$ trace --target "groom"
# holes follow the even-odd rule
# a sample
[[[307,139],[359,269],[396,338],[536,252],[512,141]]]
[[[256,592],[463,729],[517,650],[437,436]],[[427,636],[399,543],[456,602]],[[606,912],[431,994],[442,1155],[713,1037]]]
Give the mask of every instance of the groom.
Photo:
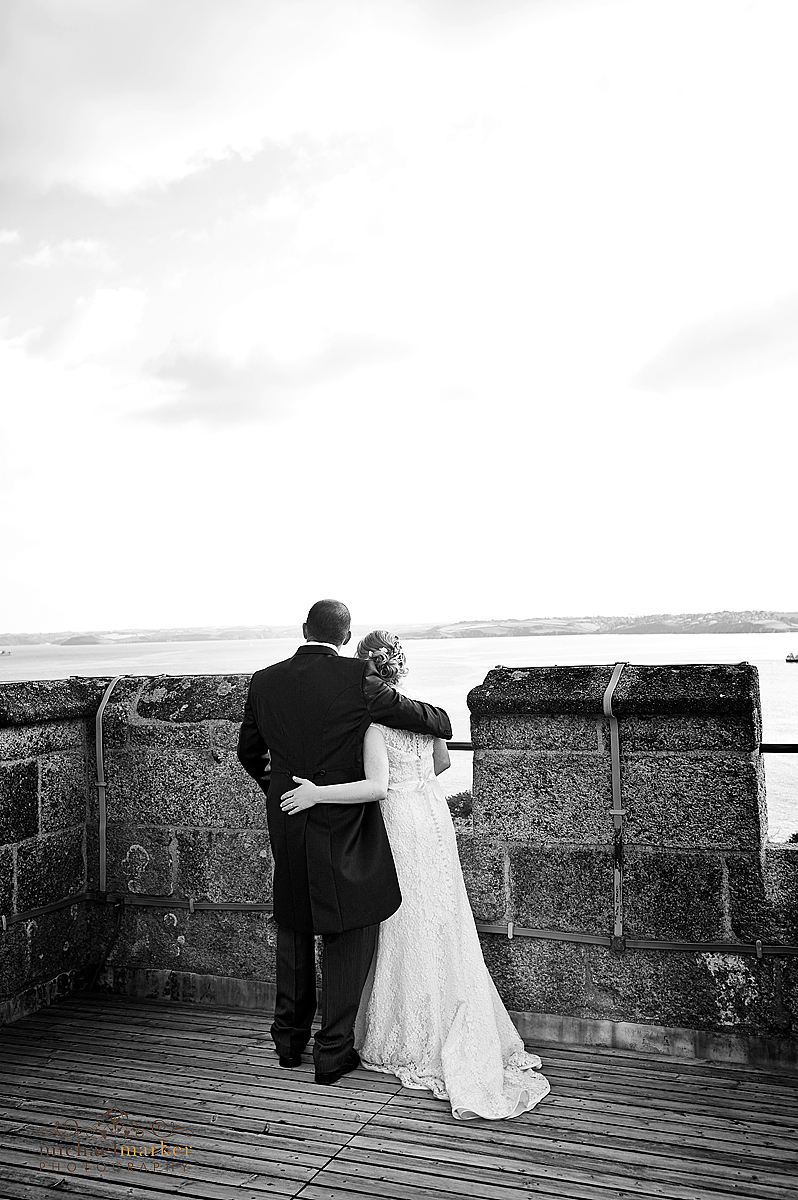
[[[289,818],[280,809],[281,798],[299,776],[324,785],[364,779],[362,746],[366,728],[373,722],[448,739],[452,729],[445,711],[404,697],[382,680],[371,661],[339,657],[339,651],[351,638],[349,610],[339,601],[322,599],[313,605],[303,626],[305,642],[292,657],[253,674],[238,743],[238,760],[267,794],[267,818],[274,862],[273,911],[277,927],[277,973],[275,1015],[271,1031],[282,1067],[297,1066],[310,1035],[316,1009],[315,934],[322,935],[322,1016],[313,1051],[316,1083],[332,1084],[359,1065],[353,1034],[355,1017],[376,946],[378,925],[399,909],[401,894],[379,804],[319,804]]]

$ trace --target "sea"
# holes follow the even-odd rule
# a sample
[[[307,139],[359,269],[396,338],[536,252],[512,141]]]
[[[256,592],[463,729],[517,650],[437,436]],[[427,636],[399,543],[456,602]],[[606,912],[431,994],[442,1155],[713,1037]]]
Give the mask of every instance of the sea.
[[[798,743],[798,663],[785,662],[788,652],[798,653],[798,633],[768,634],[714,634],[589,635],[462,639],[407,639],[404,644],[410,672],[403,685],[406,694],[444,707],[451,715],[454,740],[471,740],[466,695],[495,666],[525,666],[629,663],[650,664],[750,662],[758,667],[763,710],[763,741]],[[52,679],[71,676],[174,675],[248,673],[292,655],[300,639],[241,640],[66,646],[50,644],[8,647],[12,654],[0,656],[0,681]],[[769,840],[782,841],[798,830],[798,755],[768,755],[765,759]],[[471,754],[452,751],[452,768],[440,779],[450,796],[471,787]]]

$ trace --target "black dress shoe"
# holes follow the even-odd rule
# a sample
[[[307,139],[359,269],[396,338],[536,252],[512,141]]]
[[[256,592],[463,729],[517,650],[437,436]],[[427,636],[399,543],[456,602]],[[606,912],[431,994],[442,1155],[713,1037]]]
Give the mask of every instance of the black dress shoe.
[[[327,1085],[333,1084],[348,1073],[356,1069],[361,1065],[361,1060],[357,1052],[352,1050],[339,1068],[329,1072],[322,1072],[316,1071],[315,1076],[315,1083]]]
[[[292,1057],[280,1055],[279,1058],[279,1065],[284,1068],[293,1068],[299,1066],[301,1062],[301,1054]]]

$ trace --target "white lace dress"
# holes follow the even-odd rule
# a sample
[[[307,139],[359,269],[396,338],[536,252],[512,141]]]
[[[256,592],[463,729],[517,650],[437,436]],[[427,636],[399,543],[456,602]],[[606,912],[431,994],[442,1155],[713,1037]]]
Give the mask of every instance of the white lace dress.
[[[382,810],[403,897],[399,910],[380,926],[377,950],[355,1025],[355,1042],[365,1068],[394,1073],[405,1087],[430,1090],[436,1097],[449,1100],[455,1118],[511,1118],[534,1107],[550,1090],[549,1082],[538,1070],[542,1060],[528,1053],[501,1000],[485,964],[464,883],[451,814],[433,768],[433,737],[380,726],[389,754],[389,788]]]

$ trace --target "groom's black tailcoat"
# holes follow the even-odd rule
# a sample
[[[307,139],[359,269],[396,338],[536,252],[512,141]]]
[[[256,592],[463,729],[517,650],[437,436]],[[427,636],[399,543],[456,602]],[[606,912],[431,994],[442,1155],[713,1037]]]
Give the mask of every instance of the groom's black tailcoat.
[[[294,785],[293,776],[308,778],[321,785],[365,779],[362,748],[365,731],[371,722],[450,739],[452,727],[444,710],[402,696],[381,679],[371,661],[339,657],[331,648],[316,644],[301,645],[293,657],[255,673],[251,680],[238,746],[238,761],[266,792],[268,824],[274,861],[273,910],[277,925],[307,933],[332,934],[379,923],[396,912],[402,900],[379,803],[318,805],[288,817],[280,808],[281,797]],[[271,761],[270,779],[263,759],[268,750]]]

